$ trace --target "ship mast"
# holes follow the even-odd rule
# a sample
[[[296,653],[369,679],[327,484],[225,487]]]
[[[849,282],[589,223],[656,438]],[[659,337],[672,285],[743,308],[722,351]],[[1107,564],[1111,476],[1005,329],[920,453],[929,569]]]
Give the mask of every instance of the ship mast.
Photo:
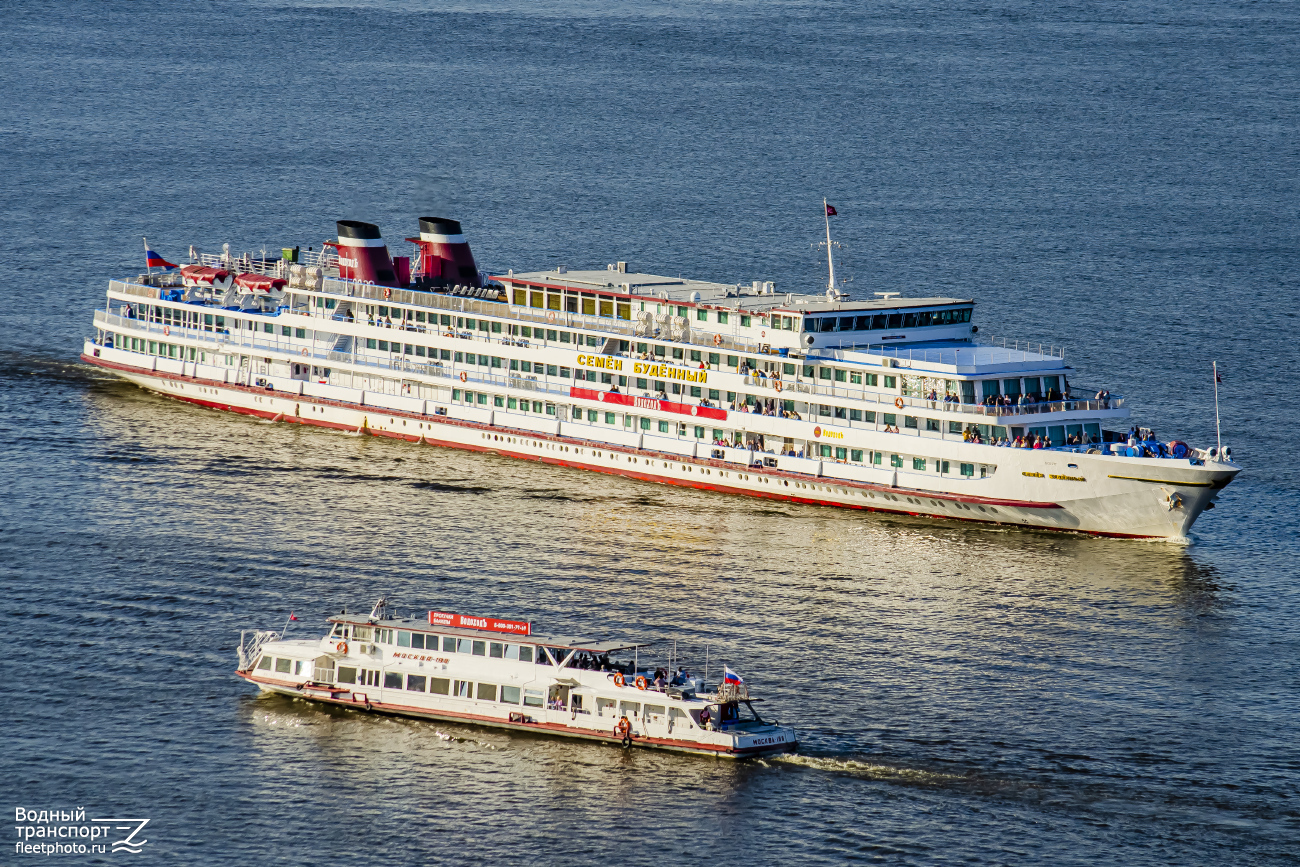
[[[832,243],[829,228],[829,217],[830,213],[828,204],[825,198],[823,200],[823,212],[826,230],[826,243],[827,247],[829,275],[828,290],[834,291],[836,287],[834,271]]]

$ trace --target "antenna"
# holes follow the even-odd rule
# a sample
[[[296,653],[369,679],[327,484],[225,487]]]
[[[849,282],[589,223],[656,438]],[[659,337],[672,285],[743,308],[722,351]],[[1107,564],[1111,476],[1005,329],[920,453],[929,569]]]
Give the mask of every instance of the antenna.
[[[1218,456],[1222,459],[1222,448],[1219,405],[1219,392],[1218,388],[1219,380],[1219,376],[1217,372],[1217,360],[1212,363],[1214,378],[1215,407],[1216,417],[1216,437],[1218,452]]]

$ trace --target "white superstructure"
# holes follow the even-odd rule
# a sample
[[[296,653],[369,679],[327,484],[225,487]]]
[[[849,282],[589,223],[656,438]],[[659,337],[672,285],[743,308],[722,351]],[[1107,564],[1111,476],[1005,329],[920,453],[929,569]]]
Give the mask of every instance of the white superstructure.
[[[652,668],[638,665],[639,653],[647,644],[534,634],[530,622],[430,611],[427,620],[395,617],[382,598],[368,616],[343,614],[329,618],[331,630],[319,639],[286,639],[283,632],[264,631],[241,635],[237,675],[267,691],[378,713],[443,720],[729,758],[745,758],[795,750],[798,744],[795,729],[761,719],[743,681],[724,667],[712,689],[679,666]]]
[[[288,259],[197,255],[186,270],[112,281],[82,358],[157,392],[201,405],[273,419],[476,450],[691,487],[826,505],[1121,536],[1181,538],[1238,471],[1229,452],[1156,441],[1130,425],[1125,398],[1075,384],[1061,349],[983,339],[973,324],[971,299],[884,297],[851,301],[833,286],[821,295],[782,294],[771,283],[729,284],[633,273],[622,262],[596,270],[511,271],[492,279],[476,273],[458,224],[424,217],[412,274],[406,259],[391,260],[371,225],[341,220],[339,238],[349,257],[342,271],[334,252],[285,252]],[[383,259],[373,272],[407,287],[358,280],[375,250]]]

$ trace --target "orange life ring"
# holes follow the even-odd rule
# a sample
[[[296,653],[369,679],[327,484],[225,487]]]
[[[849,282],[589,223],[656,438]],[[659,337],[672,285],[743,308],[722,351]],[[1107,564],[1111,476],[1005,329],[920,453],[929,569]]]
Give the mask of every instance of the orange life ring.
[[[635,682],[637,689],[641,690],[643,691],[647,689],[648,682],[644,676],[638,676]]]
[[[765,339],[766,335],[764,330],[760,332],[760,337],[761,339]]]
[[[626,738],[631,728],[630,722],[625,715],[619,721],[614,728],[615,735],[620,738]]]
[[[169,336],[170,333],[169,326],[164,326],[163,331],[164,336]]]
[[[465,372],[461,372],[460,375],[460,381],[463,383],[467,381],[467,373]]]
[[[774,388],[778,393],[782,391],[783,387],[781,381],[778,380],[774,382]]]
[[[713,342],[715,346],[721,346],[722,338],[720,334],[715,334],[713,338]]]
[[[337,649],[339,653],[346,655],[348,651],[348,645],[346,641],[340,641],[337,645]]]
[[[386,300],[391,298],[392,291],[390,287],[385,287],[383,295]]]
[[[899,397],[895,399],[895,404],[896,408],[900,409],[904,409],[904,403],[903,398]]]
[[[547,314],[547,321],[550,323],[554,323],[557,317],[554,311],[549,311]]]
[[[616,686],[621,687],[625,686],[625,679],[623,673],[616,672],[613,677],[613,681]]]

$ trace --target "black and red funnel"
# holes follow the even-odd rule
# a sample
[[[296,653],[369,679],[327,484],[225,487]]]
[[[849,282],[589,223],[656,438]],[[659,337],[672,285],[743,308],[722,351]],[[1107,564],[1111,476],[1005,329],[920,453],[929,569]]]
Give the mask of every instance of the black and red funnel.
[[[340,278],[372,282],[379,285],[392,286],[400,285],[387,247],[377,226],[366,222],[351,220],[337,220],[339,274]]]
[[[461,285],[477,287],[482,285],[473,255],[461,229],[461,224],[455,220],[433,217],[420,217],[419,222],[420,233],[419,238],[408,239],[418,246],[421,254],[416,276],[417,283],[438,287]]]

